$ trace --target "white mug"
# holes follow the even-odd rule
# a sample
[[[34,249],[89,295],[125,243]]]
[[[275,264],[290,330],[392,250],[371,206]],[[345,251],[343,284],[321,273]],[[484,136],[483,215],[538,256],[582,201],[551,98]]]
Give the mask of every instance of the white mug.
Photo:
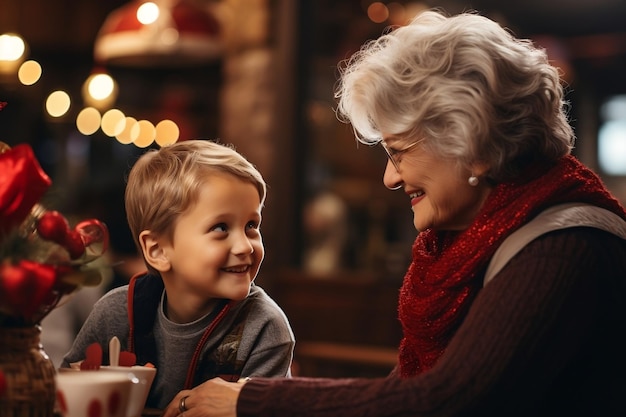
[[[97,415],[104,417],[127,417],[131,389],[134,383],[128,376],[121,374],[92,371],[83,371],[79,372],[63,372],[55,374],[57,407],[63,417],[81,417]]]
[[[130,397],[126,417],[140,417],[145,406],[146,401],[156,374],[156,368],[136,365],[131,367],[117,366],[100,366],[100,372],[104,372],[125,375],[133,380],[134,384],[131,388]]]

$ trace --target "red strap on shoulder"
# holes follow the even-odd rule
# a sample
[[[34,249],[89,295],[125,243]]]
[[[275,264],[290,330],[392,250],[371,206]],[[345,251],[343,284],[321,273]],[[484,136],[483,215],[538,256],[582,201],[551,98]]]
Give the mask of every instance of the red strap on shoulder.
[[[127,311],[129,323],[128,348],[129,351],[134,353],[134,335],[135,331],[134,318],[133,302],[134,298],[135,283],[137,278],[146,274],[146,272],[140,272],[132,276],[129,282],[128,292],[127,299]]]

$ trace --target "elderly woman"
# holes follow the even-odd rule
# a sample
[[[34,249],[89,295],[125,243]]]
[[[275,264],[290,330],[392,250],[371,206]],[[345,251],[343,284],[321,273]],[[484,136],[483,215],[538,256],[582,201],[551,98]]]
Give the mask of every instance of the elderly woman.
[[[626,212],[595,174],[570,155],[575,137],[568,123],[557,69],[549,64],[545,52],[526,40],[517,39],[493,21],[470,12],[450,17],[426,11],[406,26],[394,30],[367,44],[343,66],[337,94],[339,115],[353,126],[359,142],[381,145],[389,157],[382,182],[390,189],[401,189],[407,195],[419,233],[413,246],[413,257],[399,295],[399,317],[404,330],[396,368],[389,377],[377,379],[255,379],[229,384],[216,378],[190,391],[181,391],[165,410],[164,417],[253,416],[483,416],[626,415]]]

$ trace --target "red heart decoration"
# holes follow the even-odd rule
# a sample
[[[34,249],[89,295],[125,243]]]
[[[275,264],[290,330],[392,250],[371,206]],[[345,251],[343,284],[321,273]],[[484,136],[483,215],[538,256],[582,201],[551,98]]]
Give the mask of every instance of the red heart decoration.
[[[63,415],[67,413],[68,409],[67,406],[67,402],[65,396],[65,395],[61,389],[57,389],[56,396],[56,403],[60,410]]]
[[[85,247],[81,236],[79,232],[74,230],[70,230],[65,237],[65,239],[62,244],[69,253],[71,259],[75,259],[79,258],[83,255],[85,251]]]
[[[87,415],[86,417],[103,417],[103,406],[99,399],[95,399],[91,400],[88,406]]]
[[[37,222],[37,231],[42,238],[60,244],[64,242],[69,229],[69,225],[65,217],[57,211],[47,211],[41,216]]]
[[[127,351],[121,351],[119,357],[119,366],[123,366],[130,367],[134,366],[136,363],[136,356],[134,353]]]
[[[109,235],[108,230],[105,224],[95,219],[91,219],[80,222],[76,225],[74,229],[81,237],[84,246],[88,253],[95,256],[100,256],[107,251],[109,242]]]
[[[0,293],[5,303],[11,306],[14,311],[26,318],[31,318],[37,311],[44,301],[48,299],[55,283],[56,279],[56,273],[53,266],[41,264],[26,260],[21,260],[18,264],[4,263],[0,266],[0,275],[2,279],[0,283],[2,291]]]
[[[85,353],[86,357],[81,363],[80,368],[82,370],[95,370],[99,369],[102,363],[103,351],[101,345],[98,343],[93,343],[88,346]]]
[[[116,390],[110,394],[110,395],[107,402],[108,410],[109,415],[116,415],[122,404],[122,396],[120,392]]]
[[[37,223],[37,232],[42,238],[56,243],[64,247],[69,253],[71,259],[76,259],[82,256],[85,251],[85,246],[80,232],[76,230],[70,230],[69,224],[64,216],[57,211],[46,211],[39,219]]]
[[[64,247],[69,253],[71,259],[77,259],[84,255],[87,249],[90,255],[98,257],[102,255],[108,248],[109,238],[109,234],[105,224],[95,219],[85,220],[76,225],[73,230],[69,228],[69,225],[65,217],[57,211],[47,211],[41,216],[37,222],[37,232],[42,238],[56,243]]]

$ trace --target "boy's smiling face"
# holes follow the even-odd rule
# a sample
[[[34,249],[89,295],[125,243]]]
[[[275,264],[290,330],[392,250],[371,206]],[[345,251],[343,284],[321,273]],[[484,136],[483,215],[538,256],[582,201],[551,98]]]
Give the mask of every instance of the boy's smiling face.
[[[194,304],[206,303],[213,299],[243,300],[249,293],[251,282],[255,279],[264,257],[264,248],[260,231],[261,215],[262,208],[258,191],[254,185],[229,174],[212,174],[202,184],[197,202],[177,219],[172,241],[160,240],[161,248],[169,263],[169,268],[161,272],[168,291],[168,300],[173,301],[173,297],[179,300],[187,298]]]

